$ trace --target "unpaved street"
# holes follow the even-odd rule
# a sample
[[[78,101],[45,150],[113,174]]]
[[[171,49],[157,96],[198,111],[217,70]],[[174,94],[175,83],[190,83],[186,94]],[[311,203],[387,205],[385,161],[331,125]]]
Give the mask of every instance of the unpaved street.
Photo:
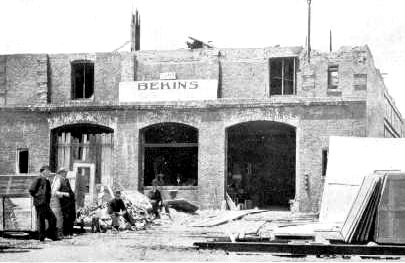
[[[239,220],[216,227],[189,227],[188,223],[198,220],[198,216],[190,216],[180,213],[175,215],[173,221],[163,220],[154,225],[149,226],[145,231],[125,231],[117,233],[88,233],[75,236],[71,239],[65,239],[61,241],[40,243],[36,240],[20,240],[0,238],[0,245],[7,245],[14,246],[14,248],[4,249],[0,254],[0,262],[9,261],[33,261],[37,262],[46,261],[138,261],[142,260],[151,261],[274,261],[360,261],[366,261],[357,256],[345,260],[341,257],[331,258],[318,258],[314,256],[302,257],[282,257],[274,255],[261,253],[230,253],[220,250],[199,250],[193,247],[193,243],[221,236],[227,236],[226,232],[233,232],[237,229],[249,229],[249,226],[257,225],[261,222],[257,219],[264,216],[260,214],[243,220]]]

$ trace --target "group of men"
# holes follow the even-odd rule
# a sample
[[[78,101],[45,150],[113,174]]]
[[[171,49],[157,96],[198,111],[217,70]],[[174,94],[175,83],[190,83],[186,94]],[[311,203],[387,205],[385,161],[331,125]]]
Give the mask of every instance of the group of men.
[[[59,169],[52,183],[49,181],[50,171],[49,166],[42,166],[40,169],[40,174],[32,183],[29,189],[30,194],[33,198],[33,202],[36,210],[39,230],[39,240],[42,241],[47,237],[53,240],[61,240],[64,236],[67,237],[73,234],[73,227],[76,215],[75,208],[75,196],[72,190],[68,179],[66,178],[67,172],[64,168]],[[48,229],[46,229],[45,219],[48,221]]]
[[[73,233],[73,228],[76,217],[75,200],[75,195],[71,187],[67,176],[67,172],[64,168],[60,168],[57,172],[51,184],[49,179],[50,173],[50,167],[46,165],[40,168],[40,174],[32,183],[29,189],[37,214],[39,237],[39,241],[44,241],[47,236],[52,240],[59,240],[65,237],[70,237]],[[119,218],[123,217],[127,222],[133,226],[135,222],[128,212],[122,199],[120,191],[116,191],[115,196],[109,203],[108,213],[111,215],[112,223],[112,227],[118,231],[119,226]],[[164,205],[160,192],[157,188],[159,182],[155,179],[152,184],[153,188],[149,195],[152,206],[152,213],[159,219],[159,211],[163,206],[168,214],[169,212],[167,205]],[[46,230],[46,219],[48,222],[48,227]]]

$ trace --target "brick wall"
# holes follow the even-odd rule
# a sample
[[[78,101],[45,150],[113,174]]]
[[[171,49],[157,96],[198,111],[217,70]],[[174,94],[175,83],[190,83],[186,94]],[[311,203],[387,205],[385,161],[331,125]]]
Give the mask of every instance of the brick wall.
[[[4,56],[0,56],[0,106],[5,105],[6,103],[7,88],[6,87],[7,83],[6,82],[7,78],[6,75],[7,57],[6,55],[2,55]]]
[[[16,173],[17,148],[28,148],[29,152],[29,173],[38,172],[41,166],[49,163],[49,132],[47,120],[47,116],[45,114],[29,112],[15,112],[0,110],[0,174],[12,174]]]
[[[269,59],[277,57],[297,57],[297,95],[301,97],[326,97],[330,96],[366,98],[368,85],[371,89],[370,96],[374,96],[371,85],[384,85],[372,79],[375,74],[371,54],[367,47],[345,47],[335,52],[325,53],[313,52],[310,66],[307,62],[305,52],[302,48],[286,48],[278,47],[247,49],[209,49],[158,51],[141,51],[129,53],[64,54],[44,55],[16,55],[0,56],[0,98],[6,94],[10,105],[41,103],[46,102],[48,88],[50,101],[57,104],[71,101],[71,62],[75,60],[89,60],[95,63],[94,102],[116,102],[118,97],[118,86],[120,81],[143,80],[154,80],[159,79],[159,73],[166,72],[175,72],[178,79],[218,79],[220,97],[227,98],[265,98],[269,96]],[[333,94],[328,92],[328,65],[337,65],[339,69],[339,83],[338,92]],[[359,76],[367,78],[367,84],[362,86],[356,85],[359,81]]]
[[[329,136],[366,136],[366,105],[364,101],[342,103],[296,104],[288,104],[281,106],[242,107],[238,106],[212,108],[208,107],[195,109],[186,107],[182,109],[176,108],[162,108],[120,111],[117,116],[118,122],[116,133],[117,143],[115,149],[115,178],[123,188],[143,190],[143,185],[140,170],[140,153],[139,136],[141,129],[162,122],[174,122],[186,124],[198,128],[199,134],[198,190],[188,192],[190,200],[199,200],[200,205],[204,208],[219,208],[224,192],[224,176],[226,172],[226,158],[225,151],[226,139],[225,132],[226,128],[245,121],[264,120],[283,122],[295,126],[297,130],[297,144],[296,197],[302,211],[318,211],[322,189],[323,179],[321,174],[322,162],[322,150],[327,149]],[[310,190],[305,192],[302,179],[305,173],[310,173]]]
[[[62,54],[50,55],[49,60],[49,75],[51,91],[51,103],[59,104],[60,103],[67,103],[71,102],[71,62],[77,60],[89,60],[94,62],[94,99],[88,101],[91,102],[115,102],[118,96],[118,84],[121,80],[121,56],[117,53],[99,53],[95,54]]]
[[[141,51],[136,53],[136,80],[160,80],[160,73],[169,72],[176,72],[176,79],[218,79],[219,69],[217,51],[205,50],[178,50],[169,52],[161,51]]]
[[[47,69],[48,59],[46,54],[23,54],[21,55],[13,55],[3,56],[0,60],[0,98],[3,93],[2,105],[20,105],[41,104],[47,102],[48,86],[47,81]]]

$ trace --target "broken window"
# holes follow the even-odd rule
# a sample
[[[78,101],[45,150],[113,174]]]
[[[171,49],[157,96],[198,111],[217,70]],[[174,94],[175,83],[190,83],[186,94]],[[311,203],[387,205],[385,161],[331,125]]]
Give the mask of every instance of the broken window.
[[[339,81],[339,76],[338,65],[332,65],[328,67],[328,89],[331,90],[336,90],[338,89]]]
[[[72,99],[87,99],[92,97],[94,92],[94,63],[90,61],[84,60],[76,61],[71,63],[72,85]]]
[[[288,57],[286,58],[274,58],[270,59],[270,95],[291,95],[296,93],[296,57]]]
[[[198,130],[192,127],[180,124],[172,123],[162,123],[150,127],[143,131],[143,148],[144,176],[144,185],[148,186],[152,185],[152,180],[157,179],[161,185],[176,186],[197,186],[198,180]]]
[[[17,149],[17,163],[18,173],[28,173],[29,159],[29,153],[28,149],[24,148],[20,148],[22,149]]]

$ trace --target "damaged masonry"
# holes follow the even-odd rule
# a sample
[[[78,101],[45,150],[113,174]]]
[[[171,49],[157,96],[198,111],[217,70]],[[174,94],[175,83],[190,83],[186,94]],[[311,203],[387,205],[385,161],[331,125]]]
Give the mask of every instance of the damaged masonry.
[[[301,215],[310,222],[322,211],[321,204],[328,168],[330,136],[396,138],[403,137],[403,119],[385,86],[380,72],[375,66],[369,46],[343,47],[336,52],[324,53],[312,50],[309,64],[306,50],[301,47],[273,47],[242,49],[225,49],[209,47],[163,51],[140,50],[138,44],[138,49],[128,52],[57,54],[0,55],[0,181],[2,200],[2,229],[35,229],[35,222],[30,200],[20,200],[27,197],[27,187],[43,164],[50,164],[52,172],[65,167],[76,196],[76,206],[87,226],[91,225],[93,213],[99,208],[105,208],[107,199],[112,197],[114,190],[123,190],[124,201],[137,221],[136,230],[144,229],[149,220],[147,195],[152,191],[154,180],[158,180],[160,192],[171,209],[209,211],[227,208],[233,213],[227,220],[215,219],[220,224],[263,211],[294,213]],[[6,218],[8,206],[14,209],[13,219]],[[102,189],[110,189],[108,197],[100,203],[104,193]]]

